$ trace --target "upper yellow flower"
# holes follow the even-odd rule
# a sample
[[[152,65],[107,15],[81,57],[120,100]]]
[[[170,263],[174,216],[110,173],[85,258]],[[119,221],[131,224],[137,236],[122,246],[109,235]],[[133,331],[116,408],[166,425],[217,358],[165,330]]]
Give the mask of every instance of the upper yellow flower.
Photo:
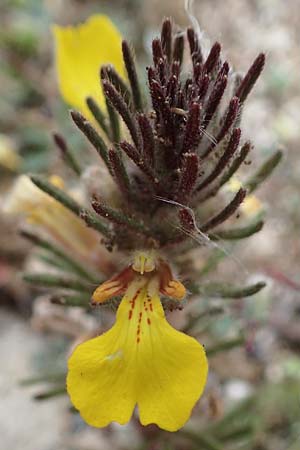
[[[140,420],[143,425],[154,423],[163,429],[170,431],[175,431],[182,427],[188,419],[195,404],[201,395],[206,382],[208,367],[204,349],[195,339],[175,330],[167,321],[160,301],[159,293],[180,301],[185,295],[185,288],[179,281],[174,279],[168,264],[152,252],[138,252],[133,263],[119,274],[97,288],[93,295],[93,304],[101,303],[114,296],[125,293],[118,310],[115,324],[109,331],[78,346],[70,357],[68,367],[67,388],[72,402],[87,423],[96,427],[103,427],[114,421],[123,424],[129,422],[136,404],[138,405]]]
[[[124,77],[124,69],[121,46],[122,37],[116,28],[107,16],[103,15],[93,15],[84,23],[78,26],[72,26],[62,27],[55,25],[53,28],[56,44],[56,61],[59,85],[61,93],[65,101],[69,104],[82,112],[89,119],[93,119],[86,104],[86,98],[90,96],[94,98],[100,106],[104,106],[105,101],[100,85],[99,70],[101,65],[108,64],[112,64],[120,75]]]

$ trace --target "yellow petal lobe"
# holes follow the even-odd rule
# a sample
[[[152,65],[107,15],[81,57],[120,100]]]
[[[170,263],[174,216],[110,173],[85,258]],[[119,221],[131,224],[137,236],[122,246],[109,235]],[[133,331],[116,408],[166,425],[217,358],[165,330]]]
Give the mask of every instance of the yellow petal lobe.
[[[95,303],[102,303],[109,299],[115,295],[118,295],[119,291],[122,287],[119,281],[117,280],[113,280],[115,281],[108,281],[99,286],[94,292],[92,296],[92,302]]]
[[[114,421],[123,424],[129,420],[137,403],[141,422],[144,425],[155,423],[161,428],[170,431],[175,431],[182,427],[190,416],[192,409],[202,393],[206,380],[208,367],[204,349],[196,340],[176,330],[166,321],[159,297],[155,294],[150,294],[146,286],[134,289],[130,286],[119,307],[115,324],[109,331],[98,337],[79,345],[74,351],[69,360],[69,370],[67,380],[67,388],[72,402],[87,423],[96,427],[103,427]]]
[[[122,38],[117,29],[107,16],[103,15],[93,15],[84,23],[78,26],[72,26],[62,27],[55,25],[53,28],[56,46],[56,62],[59,86],[62,96],[67,103],[79,110],[90,120],[93,118],[86,104],[86,97],[91,96],[103,107],[105,103],[100,84],[99,71],[101,65],[108,64],[113,65],[119,74],[124,78],[124,69],[122,57],[121,44]]]
[[[168,285],[167,285],[162,288],[162,292],[169,297],[173,298],[177,300],[181,300],[185,297],[186,293],[186,291],[185,286],[179,281],[174,279],[169,281]]]

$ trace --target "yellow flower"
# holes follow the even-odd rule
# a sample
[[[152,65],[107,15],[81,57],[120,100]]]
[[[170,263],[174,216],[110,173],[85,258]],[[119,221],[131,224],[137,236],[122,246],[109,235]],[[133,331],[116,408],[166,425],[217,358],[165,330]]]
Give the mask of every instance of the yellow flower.
[[[6,200],[4,204],[4,212],[11,214],[23,214],[29,223],[42,227],[47,232],[56,239],[61,242],[69,248],[75,251],[84,257],[91,254],[91,248],[95,248],[97,244],[97,236],[95,232],[87,227],[82,220],[77,217],[58,202],[35,186],[27,175],[21,175],[17,179],[13,188]],[[56,176],[52,176],[50,180],[52,184],[63,189],[63,180]]]
[[[87,423],[96,427],[103,427],[114,421],[124,425],[129,421],[137,404],[142,425],[153,423],[168,431],[175,431],[182,427],[189,418],[193,407],[201,395],[206,382],[208,367],[204,349],[196,340],[174,329],[166,320],[159,294],[180,300],[185,296],[185,288],[179,281],[174,279],[168,264],[152,252],[137,253],[133,263],[119,274],[97,288],[92,298],[94,304],[101,303],[114,296],[125,293],[118,310],[115,324],[109,331],[76,347],[69,360],[68,366],[67,389],[72,402]]]
[[[83,113],[86,118],[94,120],[86,104],[86,98],[89,96],[93,97],[102,108],[105,103],[104,97],[100,85],[99,69],[103,64],[112,64],[120,75],[124,76],[124,68],[122,56],[121,45],[122,38],[119,32],[107,16],[103,15],[93,15],[84,23],[76,27],[70,26],[66,27],[54,26],[53,28],[56,44],[56,61],[59,85],[61,93],[65,101]]]
[[[245,214],[246,217],[250,217],[255,215],[262,211],[263,207],[263,206],[260,200],[253,194],[247,195],[240,207],[241,211]],[[237,177],[232,177],[234,178],[231,178],[226,186],[228,190],[235,193],[236,192],[242,187],[242,184]]]
[[[13,143],[7,136],[0,134],[0,166],[2,166],[12,171],[14,171],[18,170],[21,164],[21,158],[16,152],[14,148],[14,144]]]

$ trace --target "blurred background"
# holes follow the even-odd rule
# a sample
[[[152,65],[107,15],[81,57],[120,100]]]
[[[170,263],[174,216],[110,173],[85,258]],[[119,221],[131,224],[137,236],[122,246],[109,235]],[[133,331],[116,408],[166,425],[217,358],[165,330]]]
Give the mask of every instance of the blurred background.
[[[80,333],[88,333],[96,327],[101,317],[85,315],[73,308],[66,318],[59,309],[50,311],[47,298],[40,295],[33,307],[33,299],[38,296],[23,282],[20,274],[30,248],[18,235],[16,222],[2,215],[0,219],[0,353],[2,361],[0,375],[0,450],[78,450],[139,449],[168,450],[180,448],[214,449],[213,444],[203,443],[197,433],[218,436],[223,449],[299,450],[300,446],[300,268],[300,150],[300,54],[299,50],[300,0],[194,0],[194,12],[199,22],[205,46],[219,40],[223,46],[223,55],[236,70],[246,71],[260,50],[267,53],[267,66],[248,102],[243,117],[243,134],[255,143],[257,157],[263,158],[279,147],[284,150],[284,159],[273,175],[256,194],[267,212],[266,224],[260,233],[235,246],[235,258],[218,265],[218,278],[234,279],[241,267],[236,258],[246,268],[248,281],[266,280],[268,287],[243,302],[231,301],[222,317],[210,318],[208,323],[220,337],[229,335],[236,326],[244,327],[249,337],[247,345],[211,356],[211,376],[203,399],[189,425],[181,432],[170,434],[158,431],[154,427],[140,428],[134,420],[126,427],[114,425],[100,431],[86,426],[71,410],[67,397],[58,392],[47,396],[42,385],[29,382],[40,370],[61,373],[65,370],[65,356],[71,339]],[[182,28],[190,23],[182,0],[0,0],[0,202],[4,199],[18,172],[61,172],[60,158],[52,141],[51,133],[62,129],[75,150],[82,145],[81,138],[70,122],[67,107],[60,98],[55,77],[51,24],[76,24],[95,12],[109,15],[121,32],[135,47],[140,69],[149,62],[151,39],[157,34],[163,17],[170,16]]]

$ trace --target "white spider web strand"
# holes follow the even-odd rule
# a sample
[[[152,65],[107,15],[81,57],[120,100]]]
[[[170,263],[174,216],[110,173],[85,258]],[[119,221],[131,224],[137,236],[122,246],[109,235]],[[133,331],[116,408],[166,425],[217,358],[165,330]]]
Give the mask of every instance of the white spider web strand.
[[[188,211],[191,215],[193,223],[194,228],[197,232],[203,239],[206,243],[211,243],[212,245],[211,241],[208,236],[204,233],[198,228],[194,211],[189,207],[173,200],[170,200],[163,197],[157,196],[155,196],[155,198],[166,203],[182,208]]]
[[[200,127],[200,130],[203,134],[208,140],[209,141],[215,145],[219,144],[218,143],[215,137],[207,131],[204,128]]]
[[[205,36],[204,31],[201,31],[200,23],[199,22],[195,15],[194,10],[194,0],[184,0],[184,8],[189,19],[201,44],[202,51],[204,56],[206,57],[208,53],[208,51],[210,44],[210,40],[206,37]]]
[[[190,21],[199,39],[199,40],[203,38],[199,22],[196,17],[194,13],[194,0],[185,0],[185,10]]]
[[[212,248],[218,249],[235,262],[247,276],[249,273],[247,269],[238,258],[236,258],[233,254],[229,252],[221,245],[211,240],[208,235],[201,231],[197,224],[195,214],[193,210],[189,207],[173,200],[170,200],[159,196],[155,196],[156,199],[174,206],[182,208],[188,211],[191,215],[193,223],[194,228],[196,232],[192,232],[184,227],[176,225],[170,222],[170,223],[174,228],[178,229],[194,240],[200,245],[206,245]]]

